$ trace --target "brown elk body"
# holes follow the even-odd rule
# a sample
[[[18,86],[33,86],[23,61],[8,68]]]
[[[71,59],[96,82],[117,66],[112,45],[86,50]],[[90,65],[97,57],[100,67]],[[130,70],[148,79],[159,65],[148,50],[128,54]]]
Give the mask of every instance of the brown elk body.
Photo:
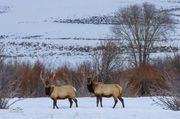
[[[76,103],[76,107],[78,107],[78,103],[76,97],[76,90],[73,86],[69,85],[58,86],[52,85],[52,79],[54,79],[55,75],[55,72],[52,78],[49,77],[46,78],[46,79],[42,77],[42,73],[41,71],[40,77],[42,81],[45,86],[45,91],[46,95],[48,95],[53,101],[53,108],[60,108],[57,105],[57,100],[60,99],[68,99],[70,103],[70,108],[72,107],[73,101]]]
[[[120,85],[116,84],[105,84],[101,82],[97,82],[96,80],[91,80],[91,78],[88,78],[88,82],[87,87],[90,93],[92,93],[96,96],[97,102],[97,108],[100,101],[101,106],[102,108],[102,97],[113,97],[114,99],[114,103],[113,107],[114,109],[118,101],[118,98],[121,102],[124,109],[124,101],[122,97],[122,89]]]

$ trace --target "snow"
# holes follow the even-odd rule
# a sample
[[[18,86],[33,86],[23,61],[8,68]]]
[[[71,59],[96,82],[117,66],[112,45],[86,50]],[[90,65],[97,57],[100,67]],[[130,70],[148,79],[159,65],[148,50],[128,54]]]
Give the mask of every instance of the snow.
[[[72,108],[69,108],[69,104],[68,100],[59,100],[57,105],[61,108],[59,109],[52,109],[52,100],[49,98],[26,98],[14,104],[10,109],[0,110],[0,119],[51,119],[55,119],[59,118],[66,119],[108,119],[112,118],[116,119],[120,118],[131,119],[163,119],[178,119],[180,116],[180,112],[176,111],[165,110],[160,107],[156,105],[154,105],[154,103],[151,98],[147,97],[129,98],[124,98],[126,108],[122,108],[122,106],[120,102],[118,102],[115,109],[112,108],[114,102],[112,98],[103,98],[103,108],[99,107],[98,108],[94,105],[96,105],[96,101],[95,97],[84,97],[82,98],[78,98],[79,107],[77,108],[76,109],[74,104]]]

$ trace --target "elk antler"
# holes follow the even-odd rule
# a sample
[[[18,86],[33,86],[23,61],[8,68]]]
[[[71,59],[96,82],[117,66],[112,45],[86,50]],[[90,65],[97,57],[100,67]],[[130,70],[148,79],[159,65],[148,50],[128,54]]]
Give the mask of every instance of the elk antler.
[[[44,80],[44,78],[42,76],[42,70],[41,70],[40,74],[40,78],[43,82]]]
[[[94,81],[98,81],[98,74],[94,75],[92,77],[93,82]]]
[[[53,80],[54,79],[56,74],[55,73],[54,71],[52,74],[52,76],[51,80]]]

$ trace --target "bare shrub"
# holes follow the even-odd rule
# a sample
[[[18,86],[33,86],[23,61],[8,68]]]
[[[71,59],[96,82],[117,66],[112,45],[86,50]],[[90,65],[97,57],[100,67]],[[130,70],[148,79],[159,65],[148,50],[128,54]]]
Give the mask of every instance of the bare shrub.
[[[153,101],[156,102],[154,103],[164,108],[165,109],[173,110],[175,111],[179,111],[180,109],[180,92],[176,89],[179,89],[180,81],[178,83],[177,81],[175,85],[174,83],[172,89],[171,87],[171,92],[169,93],[168,94],[163,91],[160,93],[162,93],[161,96],[157,96],[155,100],[153,97]]]
[[[158,98],[157,96],[155,100],[153,97],[153,101],[156,102],[154,103],[164,108],[165,109],[174,110],[175,111],[179,111],[180,109],[180,97],[171,97],[163,96],[159,96]]]
[[[168,57],[165,59],[161,61],[158,61],[157,67],[159,68],[170,84],[171,84],[169,93],[167,93],[163,91],[161,92],[161,96],[157,96],[156,98],[158,99],[153,99],[155,103],[163,107],[163,108],[172,110],[176,111],[180,110],[180,67],[180,56],[177,54],[176,53],[174,57]]]
[[[4,63],[4,60],[5,58],[3,54],[4,47],[2,46],[0,46],[0,109],[6,109],[10,107],[12,105],[19,100],[19,99],[12,101],[14,102],[9,103],[9,102],[11,99],[12,98],[19,96],[20,91],[21,93],[20,83],[16,78],[16,73],[15,68],[16,70],[15,66],[9,63],[9,64]]]
[[[1,86],[0,95],[0,109],[6,109],[10,107],[12,105],[18,101],[22,100],[20,99],[22,98],[18,98],[14,100],[10,102],[10,100],[12,100],[12,98],[17,97],[21,91],[20,86],[19,88],[20,84],[19,81],[15,80],[16,81],[7,81],[5,87],[2,88]]]
[[[44,65],[41,63],[37,61],[34,65],[30,64],[31,63],[26,63],[18,64],[17,75],[17,79],[20,80],[21,84],[21,87],[23,91],[22,94],[24,96],[45,96],[43,88],[43,84],[41,82],[39,75],[41,71],[41,70],[45,70]]]
[[[126,86],[127,90],[131,93],[131,95],[139,96],[156,95],[157,95],[159,91],[164,90],[168,91],[169,90],[169,86],[166,80],[160,72],[155,67],[148,65],[149,66],[145,65],[147,66],[143,66],[136,68],[134,68],[131,72],[131,77],[129,81],[128,81]]]

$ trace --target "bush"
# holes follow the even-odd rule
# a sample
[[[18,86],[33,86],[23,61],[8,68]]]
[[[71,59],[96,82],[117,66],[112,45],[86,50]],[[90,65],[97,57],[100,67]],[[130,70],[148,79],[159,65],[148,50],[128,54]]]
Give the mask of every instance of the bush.
[[[13,98],[9,98],[3,97],[0,95],[0,109],[7,109],[11,107],[9,106],[11,106],[17,102],[23,99],[19,98],[18,98],[14,100],[10,103],[10,100]]]
[[[40,79],[40,73],[42,69],[44,71],[45,69],[43,64],[37,61],[36,63],[32,65],[33,64],[26,63],[18,64],[17,75],[17,79],[21,82],[21,86],[19,87],[21,87],[23,92],[22,91],[22,96],[30,96],[34,97],[41,96],[45,96],[44,89],[43,85]]]
[[[155,104],[159,105],[165,109],[169,109],[175,111],[179,111],[180,109],[180,97],[170,97],[164,96],[161,96],[157,97],[157,100],[155,99],[152,100],[156,103]]]
[[[141,66],[137,68],[134,68],[131,72],[131,77],[129,81],[127,83],[126,87],[129,91],[132,94],[130,95],[140,96],[157,95],[161,90],[165,90],[168,91],[169,87],[167,82],[165,78],[163,76],[154,66],[147,65],[145,66]]]
[[[174,57],[168,57],[163,61],[158,61],[157,67],[162,71],[160,72],[164,72],[164,74],[166,77],[166,78],[171,85],[170,88],[170,92],[168,94],[163,91],[162,90],[161,95],[164,95],[162,96],[158,96],[157,99],[158,100],[154,100],[156,104],[157,104],[163,107],[163,108],[172,110],[176,111],[180,110],[180,55],[177,54],[176,53]]]
[[[4,98],[0,93],[0,109],[7,109],[9,107],[8,104],[8,99]]]
[[[171,77],[171,88],[168,98],[167,96],[163,96],[157,97],[157,100],[159,101],[155,101],[155,103],[161,106],[166,109],[174,110],[175,111],[179,111],[180,109],[180,86],[179,88],[180,84],[180,77],[179,73],[177,74],[176,74],[175,78]],[[164,95],[168,95],[166,94],[161,94]],[[169,74],[168,77],[170,78]]]
[[[20,85],[19,81],[15,80],[11,81],[6,81],[5,86],[3,87],[1,87],[0,94],[0,109],[6,109],[8,108],[15,103],[20,100],[22,99],[17,98],[19,99],[16,99],[10,103],[9,103],[12,98],[18,96],[20,92],[21,91],[19,85],[20,87],[19,83]]]

